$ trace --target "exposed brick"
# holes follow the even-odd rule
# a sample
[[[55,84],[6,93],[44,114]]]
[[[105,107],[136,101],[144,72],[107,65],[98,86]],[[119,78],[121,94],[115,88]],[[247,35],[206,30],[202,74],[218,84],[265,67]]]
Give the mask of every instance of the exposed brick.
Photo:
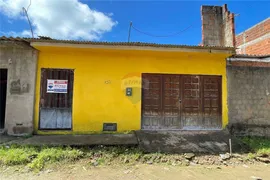
[[[237,50],[237,53],[242,54],[254,54],[259,55],[270,54],[270,38],[265,36],[266,35],[270,33],[270,18],[269,18],[264,21],[254,26],[240,34],[236,36],[235,41],[236,39],[236,47],[239,48],[239,46],[246,44],[248,44],[244,47],[241,47],[243,48]],[[258,40],[258,42],[254,43],[250,42],[255,40]],[[266,38],[262,38],[263,36]]]
[[[239,48],[237,51],[238,54],[246,54],[263,55],[270,54],[270,38],[268,38],[263,40],[262,40],[258,42],[245,47]]]

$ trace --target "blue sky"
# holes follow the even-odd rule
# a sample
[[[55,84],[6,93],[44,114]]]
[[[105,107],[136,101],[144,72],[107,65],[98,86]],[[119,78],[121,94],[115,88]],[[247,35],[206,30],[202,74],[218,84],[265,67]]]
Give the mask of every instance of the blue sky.
[[[236,28],[236,33],[239,33],[270,16],[270,1],[168,1],[113,1],[83,0],[79,2],[88,5],[90,9],[107,15],[110,19],[104,26],[107,24],[112,23],[110,27],[101,28],[98,32],[95,32],[95,36],[82,36],[78,35],[75,39],[85,39],[82,37],[86,37],[91,40],[106,41],[127,41],[129,22],[132,21],[135,27],[143,31],[156,35],[165,35],[180,31],[190,26],[190,28],[177,36],[162,38],[152,37],[144,35],[133,30],[131,30],[131,41],[142,42],[181,44],[198,45],[201,41],[201,24],[200,9],[201,5],[219,5],[228,4],[228,9],[236,14],[240,14],[235,18]],[[21,18],[15,18],[2,12],[0,15],[0,35],[12,35],[12,31],[15,36],[17,32],[21,32],[25,30],[30,30],[26,20]],[[78,31],[80,27],[75,24],[70,32],[72,34],[74,29]],[[64,5],[66,1],[64,0],[58,0]],[[30,15],[32,10],[32,5],[29,9]],[[49,31],[53,31],[54,28],[50,27]],[[34,17],[34,12],[32,16],[30,19]],[[57,5],[61,7],[61,3]],[[0,2],[6,0],[0,0]],[[41,32],[37,30],[36,32]],[[63,37],[58,38],[63,39]]]

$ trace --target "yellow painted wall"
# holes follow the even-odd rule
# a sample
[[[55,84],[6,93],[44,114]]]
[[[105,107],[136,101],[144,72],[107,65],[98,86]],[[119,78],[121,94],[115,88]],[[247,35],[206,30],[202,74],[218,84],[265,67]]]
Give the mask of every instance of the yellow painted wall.
[[[78,133],[89,133],[95,131],[102,131],[103,122],[113,122],[118,123],[118,131],[138,130],[141,126],[141,90],[140,83],[141,73],[157,73],[182,74],[222,75],[222,114],[223,127],[228,123],[227,94],[226,67],[225,59],[229,54],[194,52],[166,52],[114,50],[64,48],[46,47],[35,47],[40,50],[38,62],[38,66],[36,88],[35,117],[35,132],[39,134]],[[40,91],[40,80],[41,68],[60,68],[75,69],[74,78],[73,113],[72,115],[73,127],[72,131],[38,131],[38,122]],[[132,83],[134,87],[132,98],[125,97],[125,86],[130,86]]]

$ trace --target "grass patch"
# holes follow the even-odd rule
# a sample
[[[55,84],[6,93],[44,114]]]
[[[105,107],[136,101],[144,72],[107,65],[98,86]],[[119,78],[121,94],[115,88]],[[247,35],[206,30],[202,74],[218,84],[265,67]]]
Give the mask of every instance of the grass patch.
[[[73,161],[78,159],[84,157],[84,152],[78,149],[67,148],[59,147],[44,147],[40,148],[32,146],[0,146],[0,165],[28,165],[28,167],[35,170],[39,170],[43,169],[46,164],[50,164],[55,162],[64,161],[62,160],[69,161]]]
[[[85,151],[86,153],[86,157],[92,160],[92,162],[96,162],[100,165],[105,164],[112,164],[125,163],[129,163],[138,162],[139,159],[143,156],[143,152],[138,149],[139,148],[133,147],[129,147],[129,148],[121,146],[106,146],[104,147],[95,147],[89,150],[89,149]]]
[[[21,165],[29,163],[33,160],[32,159],[36,157],[38,153],[37,149],[33,147],[22,147],[10,146],[12,147],[4,146],[0,146],[0,164],[9,165]]]
[[[130,148],[118,146],[97,146],[92,148],[86,147],[82,148],[70,147],[45,147],[23,146],[0,146],[0,165],[27,165],[30,169],[35,170],[41,170],[47,165],[54,163],[63,161],[70,162],[85,158],[89,159],[89,162],[93,162],[97,165],[119,163],[127,163],[138,162],[143,156],[143,152],[135,147]]]
[[[257,137],[245,137],[241,140],[246,144],[258,155],[265,155],[270,156],[270,139]],[[250,156],[252,156],[251,154]]]
[[[14,146],[0,146],[0,165],[24,165],[35,171],[41,170],[47,166],[54,163],[57,164],[62,164],[68,162],[72,162],[84,158],[84,160],[92,166],[103,165],[128,164],[143,163],[151,164],[156,163],[160,163],[176,165],[185,165],[189,163],[183,154],[173,154],[155,153],[151,153],[147,154],[142,151],[137,147],[113,146],[106,146],[84,147],[79,148],[77,147],[45,147],[23,146]],[[254,153],[251,153],[246,156],[247,160],[256,158],[259,156],[266,157],[270,157],[270,139],[258,138],[243,138],[242,141],[251,147]],[[211,159],[205,160],[203,156],[202,157],[201,162],[208,161],[213,163]],[[200,156],[195,156],[200,159]],[[197,164],[199,162],[196,158]],[[220,161],[214,161],[218,163]]]
[[[44,168],[44,167],[47,163],[49,164],[65,160],[66,161],[72,161],[77,160],[83,157],[84,155],[84,153],[78,149],[64,148],[56,147],[58,148],[47,148],[43,149],[39,152],[37,156],[29,165],[30,168],[40,170]]]

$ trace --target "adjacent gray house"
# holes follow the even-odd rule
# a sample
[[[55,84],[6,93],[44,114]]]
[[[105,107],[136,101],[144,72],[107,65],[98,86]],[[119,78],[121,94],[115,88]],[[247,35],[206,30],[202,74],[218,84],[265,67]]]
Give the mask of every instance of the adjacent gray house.
[[[23,39],[19,38],[12,38],[0,37],[0,132],[2,133],[6,132],[10,135],[19,135],[32,134],[33,130],[33,121],[34,107],[35,89],[36,71],[38,51],[31,47],[29,42]]]

